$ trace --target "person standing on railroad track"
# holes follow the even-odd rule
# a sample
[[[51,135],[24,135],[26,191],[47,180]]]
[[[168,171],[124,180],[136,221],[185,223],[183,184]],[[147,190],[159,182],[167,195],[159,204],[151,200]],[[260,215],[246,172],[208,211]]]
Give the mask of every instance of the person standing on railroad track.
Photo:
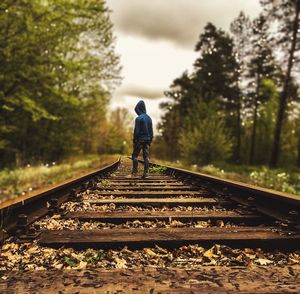
[[[138,157],[141,150],[143,151],[144,167],[144,172],[142,178],[146,178],[148,176],[149,168],[149,153],[150,145],[152,141],[153,137],[153,131],[152,120],[150,116],[146,112],[146,107],[144,101],[140,100],[137,104],[135,108],[135,112],[136,112],[138,116],[135,120],[135,124],[133,138],[133,151],[132,156],[133,164],[132,175],[137,177],[138,171]]]

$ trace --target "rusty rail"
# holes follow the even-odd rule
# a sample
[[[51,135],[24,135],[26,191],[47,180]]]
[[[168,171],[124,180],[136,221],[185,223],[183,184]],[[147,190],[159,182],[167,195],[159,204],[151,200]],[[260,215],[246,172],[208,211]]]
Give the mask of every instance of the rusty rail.
[[[117,161],[104,167],[84,175],[51,187],[39,192],[32,193],[15,199],[6,201],[0,204],[1,227],[0,234],[0,242],[4,241],[9,235],[9,233],[14,231],[18,222],[18,216],[22,215],[26,215],[26,225],[30,224],[47,214],[49,210],[47,207],[47,203],[51,203],[51,200],[56,202],[57,207],[68,198],[72,189],[76,189],[85,184],[90,180],[96,177],[100,179],[105,177],[112,172],[117,169],[120,163],[120,157]]]

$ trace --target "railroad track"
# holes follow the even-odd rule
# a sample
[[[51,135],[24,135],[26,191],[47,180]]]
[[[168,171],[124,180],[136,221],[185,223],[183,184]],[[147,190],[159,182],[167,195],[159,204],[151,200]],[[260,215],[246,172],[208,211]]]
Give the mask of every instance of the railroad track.
[[[249,286],[251,291],[261,290],[262,282],[266,286],[265,291],[269,292],[273,289],[281,289],[285,291],[300,290],[296,281],[300,272],[300,247],[300,201],[299,197],[179,169],[151,164],[157,172],[152,172],[147,179],[129,177],[131,168],[131,161],[124,159],[98,171],[40,194],[2,205],[1,211],[2,221],[2,262],[3,276],[10,269],[43,269],[86,268],[89,264],[107,269],[118,268],[133,268],[143,281],[139,289],[147,289],[150,284],[164,292],[170,285],[162,286],[155,269],[146,269],[157,278],[148,280],[139,268],[146,266],[170,268],[169,272],[160,273],[168,277],[172,276],[177,288],[184,292],[188,288],[182,287],[176,278],[184,270],[199,271],[191,273],[197,290],[230,290],[233,282],[228,282],[228,276],[222,267],[216,267],[208,280],[203,279],[204,266],[232,266],[226,269],[234,276],[234,266],[245,267],[240,269],[246,275],[256,274],[256,282]],[[127,273],[114,270],[109,278],[109,272],[101,271],[108,277],[101,284],[102,290],[112,290],[112,275],[126,275],[133,278],[130,282],[125,280],[118,290],[134,289],[134,277],[133,272]],[[250,265],[271,265],[268,272],[259,268],[252,269],[246,268]],[[21,255],[26,261],[19,260],[14,263],[8,260],[15,254]],[[236,282],[235,291],[243,291],[243,281]],[[289,275],[283,287],[279,280],[281,275]],[[219,284],[208,286],[209,279],[222,280]],[[45,277],[37,274],[35,283],[41,283]],[[23,285],[33,278],[27,274],[23,280]],[[10,274],[8,279],[13,280],[17,277]],[[34,261],[30,260],[30,253],[34,256]],[[197,276],[201,271],[202,281]],[[84,277],[80,275],[79,280],[84,281]],[[89,287],[96,286],[94,281]],[[43,260],[46,251],[48,257]],[[70,286],[70,291],[76,289]],[[277,264],[284,266],[279,268]]]

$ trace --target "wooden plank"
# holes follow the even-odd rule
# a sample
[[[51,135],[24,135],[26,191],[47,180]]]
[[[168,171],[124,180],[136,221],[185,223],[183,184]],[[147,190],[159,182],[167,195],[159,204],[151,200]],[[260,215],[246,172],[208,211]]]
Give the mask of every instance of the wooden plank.
[[[119,187],[119,186],[130,187],[142,187],[151,185],[151,187],[162,187],[166,186],[173,187],[183,187],[186,185],[181,182],[150,182],[152,183],[146,182],[138,182],[126,181],[128,182],[122,181],[108,181],[113,185]],[[100,184],[101,186],[101,183]]]
[[[134,176],[130,173],[132,172],[121,171],[117,171],[113,173],[112,176]],[[160,173],[148,173],[148,177],[171,177],[171,176],[166,174]],[[138,176],[142,176],[143,174],[143,172],[140,172],[136,175]]]
[[[84,220],[113,221],[111,220],[122,221],[134,220],[139,219],[139,220],[168,219],[193,220],[216,220],[220,219],[226,221],[241,221],[239,222],[248,221],[260,221],[264,219],[263,215],[251,214],[246,214],[242,215],[233,211],[195,211],[196,212],[190,211],[141,211],[137,212],[125,211],[114,211],[112,212],[69,212],[62,217],[66,218],[70,218]]]
[[[160,191],[164,190],[169,191],[179,190],[181,191],[183,190],[188,191],[192,191],[196,188],[189,186],[154,186],[150,185],[138,186],[131,185],[125,186],[118,186],[112,185],[110,186],[98,186],[96,190],[104,190],[108,191],[108,190],[112,191],[117,190],[123,190],[140,191],[145,190]]]
[[[145,197],[143,198],[152,197],[161,197],[180,196],[194,196],[198,197],[205,196],[209,193],[205,192],[191,191],[113,191],[109,192],[101,191],[97,191],[95,194],[99,196],[109,196],[113,195],[114,196],[135,197]]]
[[[292,266],[255,266],[197,266],[197,269],[189,268],[160,268],[135,266],[129,269],[125,268],[121,269],[104,269],[95,267],[83,269],[51,269],[35,271],[11,271],[5,273],[6,279],[0,279],[0,293],[41,293],[45,294],[62,293],[66,294],[83,293],[151,293],[156,294],[161,293],[165,294],[170,293],[237,293],[258,293],[262,294],[277,293],[300,293],[300,285],[299,281],[300,271],[300,267],[296,265]]]
[[[206,228],[196,228],[186,227],[184,228],[157,228],[141,229],[137,228],[131,229],[84,230],[47,230],[42,232],[38,241],[39,244],[49,246],[94,246],[98,247],[107,246],[111,247],[118,246],[128,246],[133,245],[148,246],[156,244],[163,244],[167,246],[183,244],[198,243],[202,245],[215,243],[246,247],[258,247],[279,248],[283,246],[287,249],[295,246],[298,248],[300,240],[300,233],[287,234],[282,232],[278,232],[271,228],[255,227],[248,227],[218,228],[214,227]]]
[[[177,205],[186,206],[190,205],[194,206],[219,205],[226,206],[233,205],[231,201],[219,200],[212,198],[183,198],[185,199],[179,198],[118,198],[116,199],[109,199],[89,200],[85,200],[82,202],[87,202],[91,204],[95,204],[100,205],[113,203],[119,205],[159,205]]]
[[[133,176],[131,172],[121,171],[117,171],[112,174],[113,175],[120,175],[131,176],[131,175]],[[169,177],[171,176],[166,174],[160,173],[148,173],[148,177],[155,176],[165,177]],[[139,172],[138,172],[137,176],[142,176],[143,172],[141,171]]]
[[[121,177],[117,178],[105,178],[110,182],[124,182],[147,183],[177,183],[178,181],[179,180],[173,179],[148,179],[150,178],[145,179],[137,178],[132,178]]]
[[[174,178],[167,176],[164,177],[150,176],[145,179],[142,179],[141,176],[137,176],[136,178],[129,178],[125,176],[120,175],[118,176],[112,176],[107,179],[114,179],[118,180],[123,179],[127,180],[129,179],[140,180],[138,179],[143,180],[157,180],[161,181],[170,180],[174,179]]]

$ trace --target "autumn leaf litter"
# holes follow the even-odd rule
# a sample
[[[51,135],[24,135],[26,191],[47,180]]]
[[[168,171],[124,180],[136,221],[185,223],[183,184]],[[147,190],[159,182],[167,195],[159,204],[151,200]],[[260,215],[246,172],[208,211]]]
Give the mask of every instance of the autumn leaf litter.
[[[39,246],[36,242],[30,243],[18,244],[12,239],[10,239],[2,246],[0,258],[0,271],[19,270],[75,269],[80,269],[89,267],[93,267],[109,269],[118,268],[133,268],[146,266],[163,268],[170,267],[193,269],[203,266],[249,266],[256,265],[260,266],[277,265],[289,265],[300,264],[300,252],[287,253],[285,254],[277,251],[273,252],[265,252],[259,248],[255,250],[249,248],[241,249],[234,249],[227,246],[217,244],[209,248],[204,248],[196,244],[194,245],[183,246],[173,249],[168,249],[157,246],[153,248],[146,248],[139,250],[132,250],[126,247],[119,250],[103,250],[95,249],[77,250],[70,248],[62,248],[56,249]]]

